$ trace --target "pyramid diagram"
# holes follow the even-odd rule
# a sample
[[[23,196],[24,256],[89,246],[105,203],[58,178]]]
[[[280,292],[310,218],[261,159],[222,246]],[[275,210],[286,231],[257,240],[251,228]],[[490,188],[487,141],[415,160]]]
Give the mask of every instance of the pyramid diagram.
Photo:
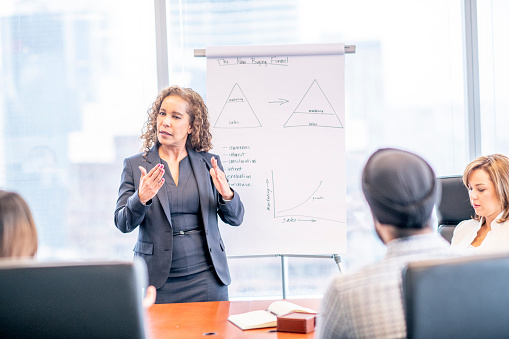
[[[250,104],[238,84],[236,83],[229,95],[214,126],[216,128],[249,128],[262,127]]]
[[[293,113],[283,126],[286,127],[320,127],[343,128],[343,126],[336,113],[318,83],[316,79],[315,79],[296,108]]]

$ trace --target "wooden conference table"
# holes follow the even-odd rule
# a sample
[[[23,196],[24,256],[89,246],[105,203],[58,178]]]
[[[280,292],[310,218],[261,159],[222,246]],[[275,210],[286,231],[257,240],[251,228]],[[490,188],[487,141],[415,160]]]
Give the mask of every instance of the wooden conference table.
[[[276,328],[270,328],[247,330],[243,331],[226,319],[231,315],[257,310],[265,310],[274,300],[258,300],[254,301],[235,301],[205,302],[170,304],[154,304],[148,310],[148,320],[149,334],[151,339],[174,338],[209,338],[213,339],[232,338],[274,338],[281,339],[314,338],[314,332],[307,334],[276,332]],[[291,299],[290,302],[319,311],[320,299]]]

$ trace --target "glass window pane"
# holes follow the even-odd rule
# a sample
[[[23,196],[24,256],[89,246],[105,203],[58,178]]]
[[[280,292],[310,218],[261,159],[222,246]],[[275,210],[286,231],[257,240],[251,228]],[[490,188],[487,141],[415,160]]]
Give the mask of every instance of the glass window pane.
[[[135,1],[123,4],[119,11],[118,2],[109,0],[57,2],[41,1],[3,1],[0,7],[0,41],[2,53],[0,58],[0,119],[2,130],[0,141],[0,187],[20,192],[31,206],[39,233],[39,259],[75,259],[98,258],[131,259],[136,234],[124,235],[114,227],[113,217],[123,158],[136,152],[142,147],[138,140],[147,109],[156,92],[155,43],[153,2]]]
[[[509,124],[509,99],[507,95],[509,88],[509,67],[507,61],[509,57],[509,49],[507,45],[507,37],[509,33],[509,23],[506,18],[509,13],[509,2],[502,0],[494,0],[490,1],[477,1],[478,21],[480,97],[481,117],[481,143],[483,155],[498,153],[509,154],[509,136],[505,129]]]
[[[386,1],[368,0],[339,2],[331,0],[306,1],[280,0],[227,1],[167,0],[170,70],[171,81],[191,87],[206,97],[205,58],[193,58],[193,50],[215,45],[241,45],[342,42],[356,46],[358,52],[346,56],[346,116],[348,252],[342,256],[344,270],[354,270],[379,258],[386,250],[373,231],[372,220],[360,188],[360,174],[367,157],[379,147],[398,147],[418,153],[431,163],[438,175],[460,174],[467,161],[467,131],[464,90],[462,16],[461,0],[444,0],[421,1],[394,0]],[[302,277],[303,272],[312,272],[325,281],[331,273],[330,269],[312,260],[293,260],[288,275],[290,290],[296,294],[313,294],[312,289]],[[231,290],[230,296],[243,296],[256,290],[255,281],[243,280],[240,284],[254,286],[243,290]],[[253,259],[244,263],[252,269],[259,271],[264,262]],[[232,266],[232,275],[242,280],[245,275],[235,273],[237,266]],[[324,286],[317,283],[314,291],[318,294],[324,291]]]
[[[281,298],[282,294],[282,281],[281,258],[274,256],[260,256],[251,258],[239,257],[230,257],[228,260],[232,281],[229,290],[230,299],[277,299]]]
[[[138,138],[146,116],[146,110],[157,94],[153,0],[124,2],[120,11],[117,2],[110,0],[71,1],[67,2],[6,0],[0,7],[0,125],[0,187],[18,191],[27,199],[34,213],[40,236],[39,259],[131,258],[136,234],[123,234],[114,227],[113,216],[123,159],[140,151],[141,144]],[[205,59],[193,57],[193,50],[215,45],[313,43],[343,42],[357,46],[357,53],[346,56],[346,87],[348,252],[341,256],[343,271],[352,271],[379,258],[385,250],[373,232],[371,217],[360,188],[360,173],[368,156],[378,147],[399,147],[422,154],[435,168],[438,175],[461,173],[467,161],[467,152],[462,44],[461,0],[408,1],[404,0],[339,2],[331,0],[245,0],[239,1],[167,0],[169,66],[171,83],[191,87],[206,97]],[[230,289],[231,298],[272,296],[280,294],[280,263],[278,258],[232,259],[230,263],[233,282]],[[321,294],[325,287],[317,281],[325,281],[338,270],[332,259],[292,259],[288,261],[288,286],[292,296]],[[503,95],[490,94],[492,105],[503,113]],[[497,28],[491,43],[501,49],[503,29]],[[502,0],[492,1],[493,11],[502,13]],[[503,75],[492,82],[503,94]],[[502,61],[489,66],[503,74]],[[316,283],[306,281],[305,272],[312,272]]]
[[[313,298],[320,297],[325,290],[331,278],[339,274],[340,274],[341,257],[338,257],[339,265],[333,257],[326,258],[318,257],[311,257],[307,258],[303,257],[286,257],[287,262],[288,280],[286,284],[287,288],[287,298]]]

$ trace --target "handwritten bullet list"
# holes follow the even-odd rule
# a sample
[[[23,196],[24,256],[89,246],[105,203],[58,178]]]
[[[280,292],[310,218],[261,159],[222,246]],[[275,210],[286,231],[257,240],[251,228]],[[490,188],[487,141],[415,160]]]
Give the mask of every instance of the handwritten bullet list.
[[[250,156],[251,146],[237,145],[239,146],[231,146],[227,147],[228,151],[225,155],[226,171],[226,176],[229,181],[231,187],[249,187],[253,186],[251,181],[252,177],[251,172],[251,165],[257,163],[256,159]]]

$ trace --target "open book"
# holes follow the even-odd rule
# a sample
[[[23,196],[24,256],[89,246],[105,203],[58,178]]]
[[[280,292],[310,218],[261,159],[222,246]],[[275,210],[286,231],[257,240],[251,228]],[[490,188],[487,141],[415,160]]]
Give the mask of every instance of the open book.
[[[317,312],[311,309],[286,301],[276,301],[269,305],[268,310],[258,310],[229,316],[228,320],[243,330],[252,329],[271,327],[277,327],[277,317],[293,312],[317,314]]]

